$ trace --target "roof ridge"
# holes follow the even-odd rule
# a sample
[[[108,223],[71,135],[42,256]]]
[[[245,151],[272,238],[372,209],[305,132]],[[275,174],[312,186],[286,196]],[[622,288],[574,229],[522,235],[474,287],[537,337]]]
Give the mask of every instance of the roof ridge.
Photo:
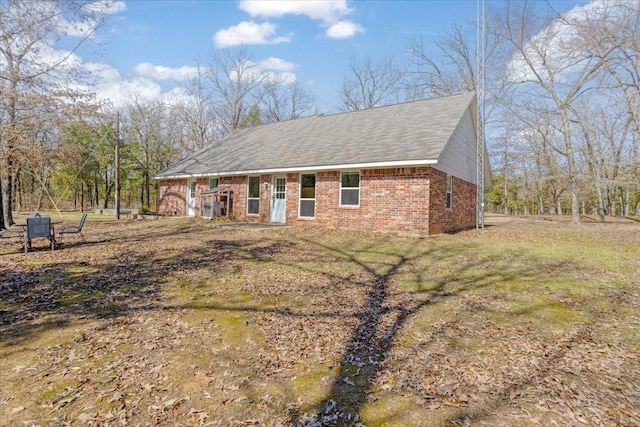
[[[305,118],[324,117],[330,117],[347,114],[361,113],[388,108],[398,107],[399,106],[430,101],[443,100],[454,97],[471,96],[475,95],[475,91],[467,91],[459,93],[446,95],[405,101],[389,104],[382,105],[356,110],[344,111],[340,111],[332,113],[320,113],[312,115],[290,119],[278,122],[268,123],[259,126],[264,126],[272,124],[286,122]]]

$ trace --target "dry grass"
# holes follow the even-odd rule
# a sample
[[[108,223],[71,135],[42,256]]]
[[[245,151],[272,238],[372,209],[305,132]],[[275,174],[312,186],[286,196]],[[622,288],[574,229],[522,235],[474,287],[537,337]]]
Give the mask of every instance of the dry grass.
[[[87,243],[79,244],[70,239],[60,251],[50,252],[33,241],[37,250],[23,255],[17,241],[0,241],[0,426],[60,425],[185,425],[337,426],[564,425],[640,426],[640,295],[638,271],[640,256],[640,222],[622,221],[600,224],[587,220],[580,226],[537,218],[524,221],[489,217],[487,229],[421,239],[392,235],[294,227],[262,230],[224,229],[211,222],[183,219],[152,221],[100,221],[91,217],[86,225]]]

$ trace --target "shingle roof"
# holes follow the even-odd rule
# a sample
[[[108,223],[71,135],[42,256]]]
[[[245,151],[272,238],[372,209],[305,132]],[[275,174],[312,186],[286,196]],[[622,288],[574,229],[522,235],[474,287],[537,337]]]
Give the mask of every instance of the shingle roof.
[[[352,112],[329,115],[319,115],[239,130],[160,172],[155,178],[166,178],[277,172],[301,170],[325,170],[337,166],[341,168],[383,165],[387,166],[435,163],[476,94],[465,94],[405,103]]]

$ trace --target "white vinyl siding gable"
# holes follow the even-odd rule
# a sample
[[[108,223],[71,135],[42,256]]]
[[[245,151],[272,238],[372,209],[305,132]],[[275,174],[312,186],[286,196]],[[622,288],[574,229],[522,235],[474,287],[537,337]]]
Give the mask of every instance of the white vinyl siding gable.
[[[471,114],[471,109],[467,108],[445,147],[442,152],[438,160],[437,169],[461,179],[470,183],[476,184],[477,180],[477,155],[476,130],[473,125],[475,121]]]

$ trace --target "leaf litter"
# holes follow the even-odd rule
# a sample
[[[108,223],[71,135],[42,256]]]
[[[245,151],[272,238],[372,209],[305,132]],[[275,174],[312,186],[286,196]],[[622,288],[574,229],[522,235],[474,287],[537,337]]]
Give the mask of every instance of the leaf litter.
[[[266,231],[222,230],[207,222],[190,220],[97,222],[86,244],[71,245],[55,252],[35,251],[26,255],[0,248],[0,327],[3,386],[0,395],[0,419],[7,425],[79,425],[83,426],[158,425],[365,426],[393,422],[404,425],[553,425],[640,426],[639,293],[632,256],[640,241],[637,228],[587,226],[575,230],[564,224],[502,224],[482,230],[426,239],[299,227]],[[624,269],[610,270],[605,266],[553,262],[529,255],[520,245],[544,245],[551,241],[582,244],[584,239],[604,239],[629,248]],[[549,280],[549,275],[581,277],[583,289],[537,289],[535,283]],[[531,279],[533,289],[518,292],[512,289]],[[536,301],[531,311],[517,308],[528,298]],[[486,255],[497,247],[508,248],[496,258]],[[569,320],[552,317],[570,314]]]

